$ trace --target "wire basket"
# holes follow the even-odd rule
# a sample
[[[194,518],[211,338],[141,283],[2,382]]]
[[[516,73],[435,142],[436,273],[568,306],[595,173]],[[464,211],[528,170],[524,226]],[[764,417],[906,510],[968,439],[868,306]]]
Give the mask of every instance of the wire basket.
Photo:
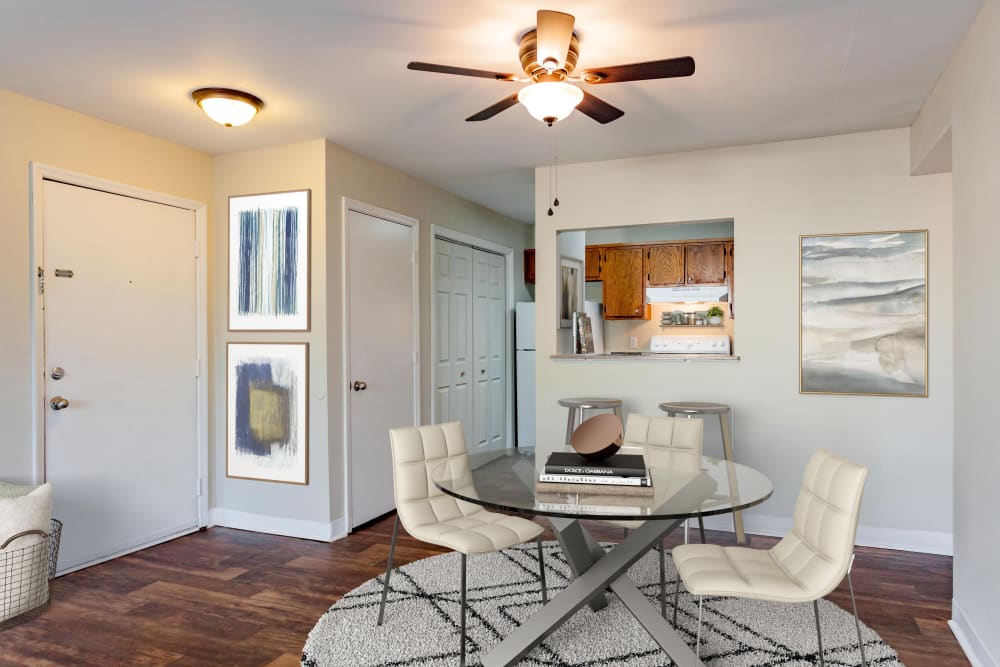
[[[60,520],[51,519],[49,534],[39,530],[26,531],[13,536],[0,545],[0,630],[39,616],[48,608],[50,601],[49,582],[55,575],[62,528]],[[7,548],[13,541],[32,535],[39,535],[43,538],[33,545],[21,548]]]

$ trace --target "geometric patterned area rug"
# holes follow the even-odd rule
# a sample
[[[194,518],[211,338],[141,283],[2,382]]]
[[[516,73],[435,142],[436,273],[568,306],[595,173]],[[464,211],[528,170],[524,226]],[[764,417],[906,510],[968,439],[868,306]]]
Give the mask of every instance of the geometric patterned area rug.
[[[376,624],[384,574],[347,593],[322,616],[310,633],[303,650],[302,664],[311,667],[354,666],[457,665],[459,649],[460,561],[456,552],[415,561],[393,571],[383,627]],[[812,604],[781,604],[722,597],[704,598],[701,659],[709,666],[802,666],[818,664],[814,614]],[[536,546],[533,542],[497,553],[468,556],[467,664],[480,664],[479,653],[490,649],[534,613],[541,605]],[[612,593],[608,607],[595,613],[586,605],[535,649],[519,664],[533,666],[666,666],[671,662]],[[861,664],[853,615],[827,600],[820,600],[825,664],[840,667]],[[659,559],[654,550],[630,568],[630,577],[659,610]],[[556,541],[544,543],[549,596],[557,595],[569,582],[569,568]],[[866,656],[870,665],[901,665],[895,651],[872,630],[861,624]],[[698,615],[697,598],[685,593],[682,585],[678,610],[679,632],[693,649]],[[675,569],[667,557],[667,614],[670,619]]]

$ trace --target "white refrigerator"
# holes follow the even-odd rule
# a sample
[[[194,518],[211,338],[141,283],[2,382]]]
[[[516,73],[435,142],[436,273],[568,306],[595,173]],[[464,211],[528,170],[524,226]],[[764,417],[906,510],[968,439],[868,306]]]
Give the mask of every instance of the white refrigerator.
[[[521,302],[515,304],[515,344],[516,404],[516,441],[518,446],[535,446],[536,420],[536,355],[535,336],[536,310],[534,302]],[[604,354],[602,307],[600,303],[587,301],[585,305],[585,312],[590,316],[594,336],[595,354]]]
[[[517,419],[516,440],[518,446],[534,446],[536,417],[535,408],[536,389],[535,338],[535,302],[520,302],[515,304],[515,335],[516,415]]]

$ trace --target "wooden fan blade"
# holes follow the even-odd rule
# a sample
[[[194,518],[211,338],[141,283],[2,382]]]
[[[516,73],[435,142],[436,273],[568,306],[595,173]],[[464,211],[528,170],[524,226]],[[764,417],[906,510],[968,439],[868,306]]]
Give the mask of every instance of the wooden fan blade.
[[[575,22],[574,16],[562,12],[547,10],[538,10],[537,15],[537,34],[536,59],[539,64],[544,64],[547,59],[554,59],[557,63],[556,67],[562,67],[566,61]]]
[[[675,58],[599,68],[586,69],[580,76],[585,83],[597,84],[690,76],[695,72],[695,60],[690,57]]]
[[[576,109],[600,123],[605,124],[615,120],[624,115],[624,111],[585,91],[583,99],[576,108]]]
[[[487,120],[510,107],[518,103],[518,97],[516,92],[490,106],[467,118],[466,120],[471,122]]]
[[[432,72],[465,76],[477,77],[494,79],[504,81],[514,81],[518,80],[517,75],[509,73],[504,73],[482,70],[436,64],[420,62],[409,62],[407,68],[412,70]]]

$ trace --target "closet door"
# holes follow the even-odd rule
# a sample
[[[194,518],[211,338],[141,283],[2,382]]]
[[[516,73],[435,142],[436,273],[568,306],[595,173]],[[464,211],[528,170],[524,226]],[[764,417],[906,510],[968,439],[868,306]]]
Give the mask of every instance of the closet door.
[[[472,388],[473,373],[472,352],[473,328],[473,251],[470,247],[434,238],[435,262],[434,290],[435,308],[434,336],[435,382],[435,413],[437,423],[460,421],[471,440]]]
[[[506,409],[507,387],[506,293],[506,273],[504,256],[475,248],[473,252],[474,266],[474,309],[473,313],[474,329],[473,341],[475,386],[473,407],[474,411],[474,431],[466,434],[471,447],[506,447]]]

